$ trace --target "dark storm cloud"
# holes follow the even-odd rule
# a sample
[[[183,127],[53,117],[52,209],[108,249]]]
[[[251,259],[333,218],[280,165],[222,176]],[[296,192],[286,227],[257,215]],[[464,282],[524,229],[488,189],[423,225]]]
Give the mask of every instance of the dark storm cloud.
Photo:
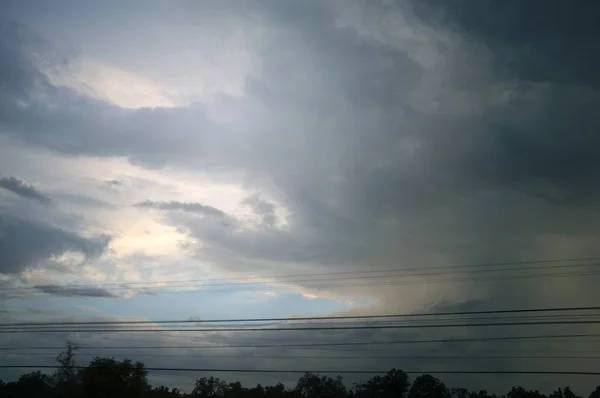
[[[221,210],[211,206],[200,204],[202,203],[182,202],[175,201],[165,202],[147,200],[138,203],[133,206],[143,208],[153,208],[161,210],[180,210],[182,211],[196,213],[208,216],[219,217],[226,217],[227,215]]]
[[[443,9],[446,21],[453,23],[457,28],[484,41],[494,54],[496,66],[502,73],[519,79],[537,82],[547,82],[599,87],[600,78],[596,72],[600,66],[600,55],[594,38],[600,34],[600,28],[594,19],[600,10],[600,6],[595,2],[579,1],[573,4],[556,1],[549,4],[542,0],[524,1],[512,0],[497,2],[490,0],[476,2],[460,1],[446,5]],[[433,1],[413,1],[419,17],[430,23],[434,23],[439,14],[434,12],[440,3]]]
[[[260,11],[274,34],[260,46],[261,74],[249,76],[243,98],[219,98],[212,105],[227,112],[220,120],[199,104],[185,109],[125,110],[80,97],[68,90],[53,88],[32,65],[13,30],[3,36],[0,61],[12,84],[1,87],[1,132],[24,144],[72,155],[122,156],[154,166],[169,163],[200,170],[240,173],[249,187],[268,190],[293,215],[289,224],[280,230],[273,228],[274,207],[255,198],[246,201],[270,228],[236,231],[197,215],[222,214],[201,204],[177,202],[142,202],[140,206],[169,210],[166,220],[206,244],[198,255],[228,270],[267,269],[277,273],[297,266],[306,274],[326,268],[345,272],[367,269],[461,264],[525,259],[597,256],[600,209],[600,112],[597,36],[596,2],[568,2],[512,1],[378,3],[341,2],[326,8],[319,2],[272,2]],[[553,305],[580,305],[597,303],[596,280],[573,273],[562,278],[532,278],[515,282],[492,278],[465,283],[419,284],[353,289],[348,293],[375,297],[374,313],[397,312],[424,307],[520,308]],[[555,342],[507,346],[514,350],[535,347],[551,352],[557,349]],[[470,350],[449,345],[437,348],[447,353],[475,353],[487,347],[476,345]],[[484,365],[524,369],[523,362],[489,360]],[[50,108],[30,92],[40,90],[62,107]],[[465,330],[464,335],[483,336],[490,330]],[[43,257],[53,252],[40,244]],[[468,360],[463,367],[483,366]],[[547,365],[535,360],[526,366]],[[575,345],[560,343],[562,349]]]
[[[67,297],[97,297],[106,298],[119,297],[105,289],[93,287],[68,287],[57,285],[36,285],[32,287],[44,293],[60,296]]]
[[[120,156],[154,165],[170,163],[199,170],[218,170],[242,175],[249,186],[268,190],[293,216],[287,228],[237,231],[189,215],[208,210],[202,205],[174,202],[147,202],[146,207],[185,211],[189,214],[169,214],[168,219],[193,237],[211,244],[202,252],[228,269],[241,270],[257,259],[279,268],[282,262],[343,270],[438,263],[459,264],[507,259],[579,256],[592,250],[599,229],[594,221],[599,212],[597,180],[600,175],[598,153],[598,96],[592,79],[588,84],[557,79],[535,80],[508,62],[495,62],[503,57],[490,31],[462,28],[457,12],[434,7],[426,11],[443,19],[420,20],[412,12],[423,13],[419,6],[364,4],[356,7],[342,3],[328,8],[309,2],[295,5],[271,4],[260,10],[273,34],[260,48],[261,74],[248,77],[245,98],[220,98],[212,105],[227,110],[227,118],[218,118],[201,105],[178,109],[123,110],[50,86],[23,56],[6,66],[32,75],[20,81],[28,90],[2,91],[7,116],[2,121],[5,133],[22,142],[70,154]],[[64,106],[57,110],[29,95],[34,80],[37,88]],[[4,51],[26,53],[27,47],[17,45],[14,33],[4,41]],[[273,221],[273,209],[254,201],[254,211],[266,215],[266,226]],[[552,67],[570,69],[576,60],[557,57]],[[544,58],[553,50],[537,44],[528,50]],[[396,306],[397,289],[377,289]],[[574,38],[594,28],[583,22]],[[17,106],[17,100],[28,101],[29,106]],[[493,6],[482,11],[493,15]],[[512,48],[504,38],[504,49]]]
[[[0,216],[0,273],[6,273],[10,274],[19,273],[29,267],[34,267],[54,256],[58,256],[68,251],[82,252],[87,257],[96,257],[102,254],[106,248],[109,241],[107,235],[92,239],[83,237],[79,235],[44,223],[5,216]]]
[[[34,187],[14,177],[5,177],[0,179],[0,187],[10,191],[24,198],[31,199],[43,204],[49,204],[51,200]]]

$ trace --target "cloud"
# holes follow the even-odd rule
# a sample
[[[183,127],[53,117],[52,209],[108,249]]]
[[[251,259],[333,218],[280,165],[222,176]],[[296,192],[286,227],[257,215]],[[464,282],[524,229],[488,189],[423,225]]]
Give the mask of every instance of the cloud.
[[[35,285],[34,288],[44,293],[60,296],[67,297],[85,297],[108,298],[119,297],[105,289],[94,287],[68,287],[57,285]]]
[[[597,4],[561,5],[545,10],[542,22],[538,2],[467,2],[449,5],[432,2],[265,2],[249,7],[262,23],[259,38],[251,34],[253,56],[260,60],[260,70],[245,77],[242,95],[223,95],[212,100],[168,109],[123,109],[50,83],[31,59],[44,44],[11,25],[3,30],[0,59],[5,82],[0,91],[0,134],[23,147],[38,148],[67,156],[120,157],[168,176],[174,169],[238,184],[255,193],[243,202],[262,222],[255,228],[244,228],[242,221],[224,225],[213,220],[232,219],[234,212],[196,202],[184,188],[135,198],[136,207],[162,210],[161,221],[194,241],[195,257],[219,272],[269,274],[336,272],[409,268],[597,255],[600,208],[600,161],[599,68]],[[312,290],[311,282],[295,281],[295,287],[310,296],[368,297],[374,306],[355,310],[379,313],[468,306],[511,308],[594,303],[599,299],[593,279],[571,272],[557,280],[542,276],[513,282],[497,278],[443,282],[370,286],[358,277],[353,287],[340,290],[332,285]],[[70,251],[85,248],[86,237],[60,230],[51,246],[33,238],[33,251],[25,250],[26,232],[8,246],[19,264],[34,263],[69,246]],[[285,228],[275,229],[279,204],[290,213]],[[489,365],[523,368],[519,363],[488,361]],[[184,36],[200,43],[203,35]],[[245,12],[233,16],[246,24]],[[447,353],[455,353],[461,349],[443,346]],[[542,347],[550,352],[558,348],[549,343]],[[469,330],[464,334],[481,335],[482,331]],[[137,65],[126,65],[123,70],[137,70]]]
[[[255,213],[259,216],[263,224],[269,227],[273,227],[277,224],[278,218],[276,212],[276,207],[274,203],[265,200],[261,198],[257,195],[253,195],[245,199],[242,203],[251,207]]]
[[[43,204],[50,204],[50,199],[34,187],[14,177],[5,177],[0,179],[0,187],[10,191],[24,198],[31,199]]]
[[[356,270],[367,265],[372,267],[483,262],[498,258],[521,258],[563,256],[591,250],[590,242],[599,233],[591,221],[597,215],[599,162],[596,156],[598,117],[593,111],[599,95],[576,79],[556,80],[557,72],[536,77],[507,61],[514,56],[523,67],[533,55],[510,49],[521,42],[505,31],[492,31],[478,22],[493,14],[493,6],[456,10],[405,3],[359,7],[358,11],[369,18],[357,21],[355,7],[341,2],[331,8],[308,2],[301,5],[269,5],[258,10],[268,22],[267,38],[257,52],[262,61],[261,73],[248,77],[244,97],[224,97],[214,102],[182,108],[126,111],[87,99],[47,83],[27,61],[28,47],[16,40],[4,49],[15,56],[5,70],[28,78],[14,81],[23,89],[3,92],[7,124],[18,142],[70,155],[119,156],[154,167],[167,164],[200,172],[218,170],[215,175],[237,178],[257,191],[266,191],[291,212],[289,227],[276,233],[263,229],[239,233],[204,222],[188,214],[223,215],[221,210],[197,203],[180,201],[145,201],[138,206],[186,212],[167,216],[168,221],[207,246],[200,253],[227,270],[237,271],[251,265],[268,270],[302,265],[308,269]],[[555,71],[581,67],[568,57],[554,57],[553,43],[530,36],[529,52],[552,58]],[[266,202],[250,201],[269,225],[273,220],[273,208]],[[35,88],[61,106],[50,109],[48,103],[28,94]],[[369,294],[389,296],[392,303],[396,292],[370,289]],[[32,104],[24,109],[15,105],[18,98]],[[450,19],[444,23],[434,18],[441,13]],[[521,15],[521,6],[513,5],[511,13]],[[578,120],[577,134],[572,134],[572,120]],[[573,37],[582,38],[582,27],[577,27]]]
[[[59,199],[65,202],[75,205],[88,208],[92,208],[111,209],[115,207],[107,202],[96,198],[81,194],[67,193],[56,194],[57,200]]]
[[[119,180],[113,179],[108,179],[110,180],[105,180],[101,183],[107,187],[113,189],[117,189],[123,186],[123,182]]]
[[[163,107],[174,107],[180,105],[182,101],[175,91],[163,86],[152,80],[128,71],[124,70],[89,59],[80,59],[69,64],[68,68],[44,71],[52,84],[58,87],[67,87],[77,92],[123,108],[129,109]]]
[[[59,256],[69,251],[84,253],[87,259],[99,256],[105,251],[110,240],[108,236],[100,236],[93,238],[86,238],[74,233],[49,225],[40,222],[5,216],[0,216],[0,273],[16,274],[30,267],[35,267],[54,256]]]
[[[179,202],[175,201],[165,202],[158,202],[147,200],[146,201],[140,202],[134,205],[135,207],[146,208],[153,208],[161,210],[180,210],[186,212],[198,213],[206,216],[221,217],[226,217],[226,213],[221,210],[214,207],[192,202]]]

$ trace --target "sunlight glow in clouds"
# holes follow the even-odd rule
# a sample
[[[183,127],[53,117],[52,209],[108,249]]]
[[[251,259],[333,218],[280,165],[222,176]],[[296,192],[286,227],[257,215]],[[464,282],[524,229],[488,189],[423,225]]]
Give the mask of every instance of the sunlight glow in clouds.
[[[114,67],[101,62],[84,58],[73,62],[67,69],[59,70],[48,69],[44,71],[52,84],[56,86],[67,87],[81,94],[124,108],[134,109],[147,107],[151,108],[158,107],[169,108],[186,105],[179,95],[176,90],[166,87],[150,79],[136,74],[132,72]]]
[[[153,1],[61,2],[5,0],[14,22],[0,26],[0,278],[6,273],[14,285],[26,285],[44,300],[38,303],[70,312],[81,299],[111,315],[141,315],[154,319],[177,316],[223,317],[343,311],[380,314],[430,310],[592,305],[599,301],[596,279],[571,273],[559,283],[545,278],[467,278],[461,265],[598,256],[600,200],[599,112],[598,4],[584,1],[541,8],[538,1],[430,1],[426,0],[186,1]],[[181,288],[167,281],[220,278],[251,279],[260,284],[204,289],[203,283]],[[95,281],[118,283],[137,281],[165,289],[147,297],[132,285],[121,289],[118,298]],[[66,283],[89,283],[96,287],[79,293],[63,289]],[[415,271],[440,266],[449,271],[439,276]],[[53,290],[47,283],[64,285]]]

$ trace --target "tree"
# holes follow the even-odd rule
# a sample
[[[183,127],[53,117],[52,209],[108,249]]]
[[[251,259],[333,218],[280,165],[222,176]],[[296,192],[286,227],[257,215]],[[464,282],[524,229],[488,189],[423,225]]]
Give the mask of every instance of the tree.
[[[560,387],[549,395],[549,398],[580,398],[575,395],[570,388],[570,387],[567,386],[563,388],[565,389],[560,388]]]
[[[410,383],[408,379],[408,375],[404,372],[400,370],[395,369],[391,369],[383,378],[383,389],[382,393],[381,398],[401,398],[406,397],[410,386]]]
[[[453,388],[451,389],[450,390],[450,397],[453,398],[471,398],[471,394],[472,394],[468,389],[462,388]]]
[[[211,377],[208,378],[204,377],[199,379],[195,382],[195,386],[193,390],[191,395],[194,397],[209,398],[224,398],[227,390],[227,386],[226,383],[218,378]]]
[[[411,387],[409,391],[408,398],[450,398],[450,392],[442,382],[438,379],[430,375],[426,374],[420,376],[416,378]]]
[[[384,384],[383,377],[379,376],[376,376],[363,383],[355,385],[355,398],[369,398],[373,397],[377,398],[382,396],[384,388]]]
[[[165,386],[162,386],[154,388],[153,389],[149,391],[148,396],[150,398],[179,398],[182,396],[181,395],[180,391],[176,388],[168,389],[170,388]]]
[[[49,396],[51,392],[51,381],[49,377],[39,371],[28,373],[20,376],[17,382],[7,383],[3,386],[2,397],[21,398],[19,397],[36,398],[45,398]]]
[[[145,396],[150,390],[150,386],[147,381],[147,372],[142,363],[138,362],[134,363],[127,359],[121,362],[117,361],[112,358],[95,358],[86,369],[82,372],[81,377],[83,395],[87,398],[102,398],[106,397],[117,398],[140,398]]]
[[[342,377],[338,377],[334,379],[326,376],[320,377],[312,373],[305,373],[298,381],[294,391],[295,395],[301,398],[339,398],[347,396],[347,391],[342,381]]]
[[[77,379],[75,353],[78,347],[72,342],[68,340],[66,349],[57,356],[56,359],[60,366],[55,372],[53,376],[54,385],[54,397],[61,398],[63,397],[68,398],[73,397],[77,395]]]
[[[369,398],[373,397],[384,398],[401,398],[406,397],[410,385],[407,374],[400,370],[392,369],[384,376],[376,376],[361,384],[355,385],[355,396],[358,398]]]
[[[507,398],[545,398],[545,395],[541,394],[539,391],[535,390],[527,390],[520,386],[516,387],[512,387],[512,388],[507,395]]]
[[[589,398],[600,398],[600,386],[599,386],[590,394]]]
[[[276,385],[272,386],[267,386],[264,388],[264,392],[262,396],[266,398],[281,398],[289,396],[293,395],[292,394],[292,392],[286,389],[286,387],[281,383],[277,383]]]
[[[487,390],[479,390],[481,391],[477,392],[474,391],[469,394],[469,398],[496,398],[496,396],[497,395],[493,394],[490,395]]]

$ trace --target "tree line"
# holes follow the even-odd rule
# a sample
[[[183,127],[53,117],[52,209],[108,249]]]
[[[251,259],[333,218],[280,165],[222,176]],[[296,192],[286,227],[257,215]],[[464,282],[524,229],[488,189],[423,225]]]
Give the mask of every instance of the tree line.
[[[484,391],[473,391],[463,388],[448,388],[440,379],[428,374],[419,375],[411,382],[407,374],[401,370],[393,369],[382,376],[375,376],[361,383],[357,383],[348,389],[340,376],[334,378],[310,373],[302,375],[293,388],[289,388],[280,383],[268,386],[258,384],[253,387],[243,387],[240,382],[226,382],[216,377],[203,377],[196,380],[193,389],[190,393],[184,393],[177,389],[164,386],[152,387],[147,378],[148,373],[143,363],[129,360],[118,361],[113,358],[96,357],[84,368],[77,367],[75,361],[75,345],[69,342],[65,351],[57,356],[58,367],[55,372],[49,375],[36,371],[21,375],[17,381],[9,382],[0,381],[0,398],[581,398],[574,394],[570,387],[559,388],[550,394],[545,395],[536,390],[528,390],[520,386],[514,387],[504,395],[498,396]],[[590,394],[588,398],[600,398],[600,385]]]

